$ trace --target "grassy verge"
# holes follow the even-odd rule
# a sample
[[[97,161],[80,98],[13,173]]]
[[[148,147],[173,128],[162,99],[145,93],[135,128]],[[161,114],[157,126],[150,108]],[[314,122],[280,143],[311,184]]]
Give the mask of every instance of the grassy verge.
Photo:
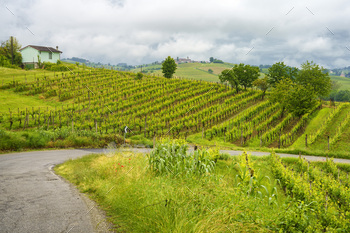
[[[185,148],[174,144],[162,146],[158,143],[156,149],[147,158],[140,154],[124,153],[101,155],[91,155],[78,159],[69,161],[56,167],[54,171],[76,185],[83,192],[90,194],[91,198],[98,202],[107,213],[114,225],[117,232],[257,232],[268,232],[286,229],[286,212],[292,209],[291,204],[293,200],[285,196],[273,176],[269,166],[269,157],[251,157],[246,154],[224,160],[218,156],[214,167],[208,168],[208,158],[215,158],[211,153],[201,151],[196,154],[186,155],[180,152]],[[294,224],[294,222],[289,219],[287,224]],[[290,217],[298,217],[298,213]],[[205,166],[209,170],[202,170]],[[196,163],[203,164],[197,167]]]
[[[319,219],[319,214],[325,217],[330,216],[326,209],[322,208],[315,215],[314,208],[318,208],[314,201],[308,203],[294,198],[284,193],[292,193],[297,196],[297,191],[308,192],[308,186],[297,187],[289,186],[280,186],[279,181],[274,178],[272,169],[273,157],[252,157],[245,153],[236,157],[227,157],[219,155],[216,150],[208,151],[198,151],[186,155],[187,146],[181,142],[162,141],[156,144],[155,148],[150,154],[146,156],[129,152],[119,152],[115,154],[91,155],[68,161],[54,168],[57,173],[76,185],[83,192],[87,193],[106,211],[110,221],[114,224],[116,232],[269,232],[273,231],[284,232],[306,232],[325,229],[335,229],[336,225],[325,219]],[[299,159],[283,159],[291,168],[295,167]],[[293,182],[299,177],[299,173],[289,177]],[[289,168],[284,171],[289,174],[293,171]],[[327,166],[335,167],[330,160]],[[342,177],[347,176],[346,171],[342,172]]]

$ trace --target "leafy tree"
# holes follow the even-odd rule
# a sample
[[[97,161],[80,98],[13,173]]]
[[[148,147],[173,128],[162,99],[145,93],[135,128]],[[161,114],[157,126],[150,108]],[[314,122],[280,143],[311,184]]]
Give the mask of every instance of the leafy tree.
[[[292,87],[293,83],[291,79],[287,78],[286,78],[279,81],[272,90],[269,97],[270,101],[274,102],[275,103],[279,103],[282,109],[282,117],[286,109],[289,105],[289,100],[291,92],[290,91]]]
[[[0,55],[2,55],[11,62],[11,64],[19,66],[23,65],[22,64],[22,56],[19,50],[21,47],[21,46],[16,38],[14,37],[10,37],[7,41],[1,43],[0,51]],[[11,42],[11,38],[12,38],[12,44]]]
[[[317,100],[316,99],[317,97],[315,93],[310,86],[305,86],[293,83],[292,87],[289,91],[289,99],[287,100],[288,104],[287,107],[294,115],[299,117],[307,113],[317,104]]]
[[[288,76],[287,73],[287,66],[283,63],[285,62],[278,62],[274,64],[268,69],[268,81],[272,86],[276,86],[277,82],[278,83],[284,78]]]
[[[235,88],[237,93],[239,92],[240,88],[240,86],[239,81],[237,77],[232,69],[224,69],[219,76],[219,78],[222,83],[227,82],[230,84],[232,88]]]
[[[213,70],[209,68],[208,71],[208,73],[213,74]]]
[[[268,89],[270,86],[270,85],[266,76],[265,77],[260,79],[256,79],[252,84],[256,87],[260,89],[260,90],[264,92],[263,93],[262,99],[264,99],[265,94]]]
[[[239,84],[243,86],[245,90],[248,87],[252,87],[252,83],[259,77],[259,68],[248,65],[245,65],[242,63],[238,65],[236,63],[232,69],[239,82]]]
[[[290,67],[285,65],[284,62],[278,62],[274,64],[268,69],[268,82],[273,86],[274,86],[280,81],[284,78],[288,78],[292,80],[296,80],[295,79],[298,74],[298,69],[294,67]]]
[[[11,62],[9,60],[6,56],[0,54],[0,66],[6,67],[10,67],[11,66]]]
[[[209,58],[210,63],[224,63],[222,60],[212,57]]]
[[[224,63],[222,60],[218,59],[215,58],[213,61],[213,63]]]
[[[297,83],[302,85],[305,86],[309,85],[312,90],[314,91],[316,95],[320,97],[329,95],[330,91],[331,91],[332,85],[330,77],[328,73],[324,72],[324,68],[319,66],[312,62],[311,63],[307,61],[301,65],[301,69],[296,79]]]
[[[177,69],[177,66],[174,59],[169,56],[168,56],[162,64],[162,72],[164,75],[164,77],[168,78],[172,78],[173,74],[174,74],[176,69]]]
[[[270,97],[270,101],[279,103],[281,105],[283,113],[288,109],[288,111],[299,117],[308,112],[312,108],[314,107],[317,102],[316,97],[316,93],[312,89],[310,85],[302,85],[295,83],[289,78],[285,78],[278,82],[271,92]]]

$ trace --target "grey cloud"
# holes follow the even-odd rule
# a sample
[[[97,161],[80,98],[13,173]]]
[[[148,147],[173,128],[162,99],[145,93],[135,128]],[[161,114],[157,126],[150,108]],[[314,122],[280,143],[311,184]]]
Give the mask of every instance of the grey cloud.
[[[287,64],[298,66],[308,59],[328,67],[346,65],[350,51],[344,46],[350,46],[348,23],[350,19],[350,8],[345,0],[331,1],[310,1],[306,2],[294,1],[273,1],[205,0],[179,1],[157,0],[144,1],[138,0],[104,0],[100,1],[84,0],[73,1],[67,0],[56,1],[38,0],[16,0],[0,5],[0,40],[5,40],[12,35],[16,36],[23,45],[32,44],[55,46],[59,45],[64,57],[83,57],[91,60],[115,64],[121,62],[132,64],[148,63],[156,60],[160,61],[169,55],[183,57],[189,56],[196,60],[208,60],[211,55],[229,62],[237,63],[241,62],[253,64],[271,64],[283,59]],[[15,18],[4,6],[8,7],[16,14]],[[34,32],[34,37],[26,28]]]

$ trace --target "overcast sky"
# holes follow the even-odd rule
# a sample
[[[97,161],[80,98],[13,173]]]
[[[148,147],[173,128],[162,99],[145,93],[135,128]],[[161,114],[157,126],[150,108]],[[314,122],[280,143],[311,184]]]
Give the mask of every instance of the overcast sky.
[[[314,0],[310,1],[252,0],[119,0],[18,0],[6,1],[0,0],[0,41],[5,41],[13,34],[24,47],[29,44],[55,47],[57,44],[62,52],[62,58],[79,57],[92,61],[115,64],[122,62],[134,65],[162,60],[169,55],[173,57],[189,57],[194,60],[208,60],[212,56],[231,63],[262,64],[271,64],[282,61],[291,66],[298,66],[307,60],[315,62],[327,68],[350,66],[350,3],[345,0]]]

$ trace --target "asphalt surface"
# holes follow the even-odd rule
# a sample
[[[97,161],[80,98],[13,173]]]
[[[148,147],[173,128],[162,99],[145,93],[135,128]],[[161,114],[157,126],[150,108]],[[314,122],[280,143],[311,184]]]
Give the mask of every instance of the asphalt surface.
[[[52,167],[69,159],[77,158],[92,153],[96,153],[109,152],[103,149],[77,149],[75,150],[65,150],[49,151],[29,152],[6,154],[0,155],[0,232],[9,232],[13,233],[20,232],[82,232],[86,233],[93,232],[107,232],[109,229],[95,204],[83,196],[71,185],[56,175],[52,172]],[[314,161],[323,161],[327,158],[322,157],[304,156],[307,160]],[[252,152],[246,151],[252,155],[261,156],[269,155],[269,152]],[[221,150],[231,155],[239,155],[243,151]],[[147,153],[151,149],[129,149],[136,152]],[[335,162],[350,163],[350,160],[342,159],[334,159]],[[283,157],[298,157],[298,155],[286,154],[279,154]]]
[[[90,213],[87,205],[74,187],[55,175],[51,169],[55,165],[63,162],[69,159],[77,158],[92,152],[100,152],[103,150],[61,150],[59,151],[48,151],[17,153],[0,155],[0,232],[7,232],[11,233],[20,232],[87,232],[97,232],[92,223]]]

